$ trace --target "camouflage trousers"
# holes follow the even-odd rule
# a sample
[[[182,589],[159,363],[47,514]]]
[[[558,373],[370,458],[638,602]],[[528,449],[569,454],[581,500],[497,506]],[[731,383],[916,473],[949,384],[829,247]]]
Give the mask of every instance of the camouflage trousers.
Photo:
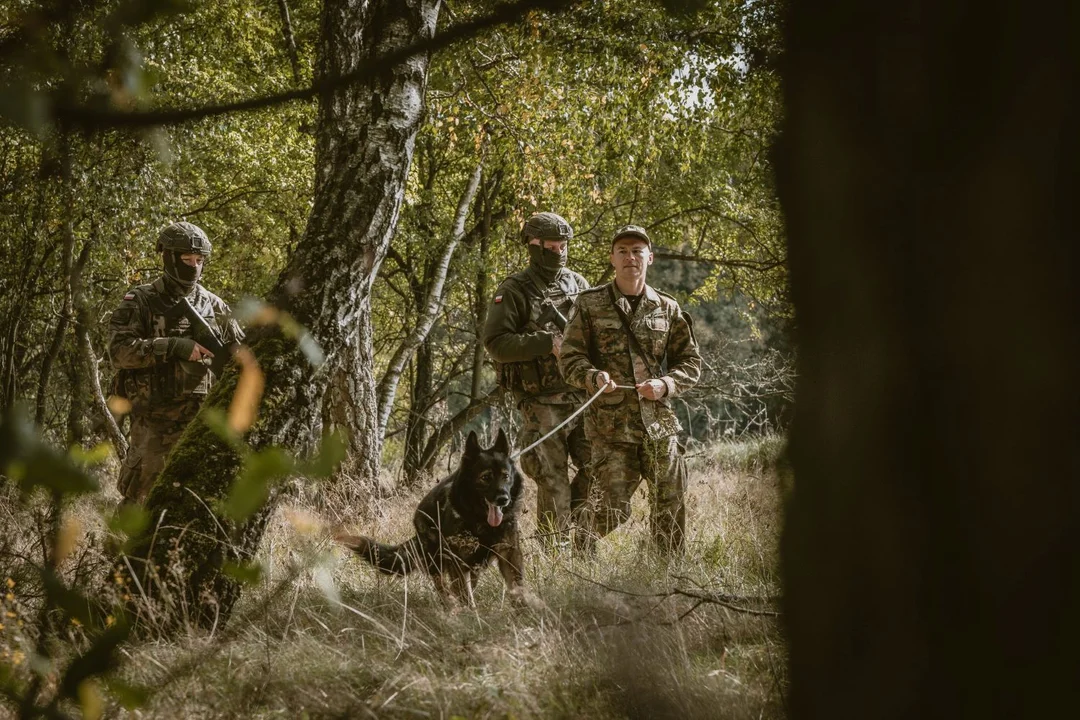
[[[535,448],[521,457],[521,468],[537,485],[537,534],[553,544],[566,540],[573,523],[573,512],[587,500],[589,484],[588,469],[590,458],[590,447],[584,433],[582,421],[579,417]],[[572,414],[579,406],[571,404],[545,404],[527,397],[519,405],[523,423],[517,442],[522,449],[532,444]],[[573,478],[569,478],[569,463],[571,459],[577,469]]]
[[[686,510],[685,505],[686,472],[682,449],[677,436],[673,435],[665,438],[646,439],[641,443],[609,442],[593,442],[591,472],[594,481],[589,504],[592,519],[591,526],[596,536],[602,537],[630,518],[632,496],[643,479],[647,482],[649,496],[651,537],[655,547],[664,552],[680,552],[684,543]]]
[[[131,422],[128,453],[123,462],[118,480],[117,487],[123,498],[122,503],[144,503],[157,476],[163,468],[168,455],[186,427],[195,416],[201,403],[202,396],[185,399],[162,408],[155,408],[151,411],[133,412]]]

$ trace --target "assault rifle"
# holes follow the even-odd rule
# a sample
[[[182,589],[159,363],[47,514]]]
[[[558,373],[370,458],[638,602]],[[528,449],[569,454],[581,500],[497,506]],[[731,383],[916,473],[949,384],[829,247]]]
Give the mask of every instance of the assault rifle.
[[[232,358],[238,347],[237,343],[226,344],[207,322],[205,318],[195,309],[186,297],[182,297],[178,304],[181,314],[189,320],[194,340],[214,354],[210,360],[209,366],[216,376],[220,377],[225,366]]]
[[[536,322],[541,328],[549,323],[553,324],[560,333],[565,331],[568,320],[560,309],[551,298],[545,297],[541,302],[541,311]]]

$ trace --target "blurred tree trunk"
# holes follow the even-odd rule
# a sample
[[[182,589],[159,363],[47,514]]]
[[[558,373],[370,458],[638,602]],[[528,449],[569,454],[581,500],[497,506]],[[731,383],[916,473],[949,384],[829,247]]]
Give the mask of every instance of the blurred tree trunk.
[[[356,420],[363,421],[355,430],[351,443],[369,480],[376,477],[382,446],[377,424],[375,382],[372,372],[371,287],[395,227],[421,116],[429,57],[423,53],[392,67],[373,80],[337,88],[321,96],[316,137],[316,178],[313,206],[306,230],[269,300],[311,331],[325,353],[325,361],[315,368],[277,326],[255,330],[248,341],[265,374],[265,392],[259,418],[247,439],[255,449],[276,445],[298,453],[310,452],[322,432],[322,400],[330,379],[346,360],[353,365],[348,389]],[[151,492],[147,505],[155,529],[133,555],[138,561],[150,560],[151,567],[135,568],[143,576],[165,567],[182,536],[176,573],[142,584],[159,599],[171,599],[170,614],[189,616],[209,625],[227,618],[238,595],[238,586],[221,573],[225,560],[249,561],[257,548],[273,503],[227,537],[208,508],[227,494],[241,462],[237,454],[197,419],[189,426]],[[377,57],[433,35],[439,7],[439,0],[325,0],[322,7],[318,73],[322,77],[340,76]],[[203,411],[226,406],[236,386],[237,371],[229,370],[206,399]]]
[[[1051,717],[1080,701],[1080,612],[1080,413],[1077,256],[1074,184],[1077,178],[1080,47],[1075,38],[1080,7],[1070,2],[1014,4],[965,1],[880,3],[798,0],[789,6],[785,68],[785,125],[777,156],[780,193],[788,224],[791,276],[798,323],[799,375],[791,451],[795,475],[782,546],[791,669],[792,718],[982,718]]]
[[[403,469],[406,487],[414,487],[428,477],[421,464],[423,449],[430,434],[430,425],[426,417],[426,411],[432,404],[433,380],[433,354],[430,335],[417,349],[413,359],[414,366],[413,379],[410,392],[409,415],[406,422],[406,431]]]
[[[482,202],[480,226],[480,239],[474,312],[476,320],[476,330],[473,351],[473,361],[470,396],[471,401],[476,402],[481,396],[482,374],[485,351],[483,344],[483,335],[489,302],[488,277],[488,262],[493,216],[492,205],[501,185],[502,173],[501,169],[496,172],[481,198]]]

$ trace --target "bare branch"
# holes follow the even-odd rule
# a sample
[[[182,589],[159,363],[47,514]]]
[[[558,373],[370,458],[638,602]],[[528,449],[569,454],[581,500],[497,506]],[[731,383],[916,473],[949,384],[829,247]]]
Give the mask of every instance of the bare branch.
[[[443,32],[378,57],[343,75],[320,78],[308,87],[231,102],[225,102],[190,108],[175,108],[145,111],[121,111],[102,109],[88,105],[59,103],[55,106],[54,115],[61,125],[80,130],[91,131],[113,128],[144,128],[174,125],[212,117],[273,107],[300,100],[309,100],[344,86],[374,79],[391,67],[399,64],[419,54],[432,53],[465,39],[471,38],[483,30],[517,21],[531,10],[543,9],[554,12],[566,9],[570,4],[570,0],[521,0],[517,2],[500,4],[487,15],[455,25]]]

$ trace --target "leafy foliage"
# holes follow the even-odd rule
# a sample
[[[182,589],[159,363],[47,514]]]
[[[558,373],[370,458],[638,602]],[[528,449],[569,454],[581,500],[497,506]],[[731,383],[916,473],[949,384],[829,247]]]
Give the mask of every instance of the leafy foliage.
[[[790,318],[782,230],[767,153],[779,115],[774,65],[778,46],[774,6],[754,0],[630,0],[575,5],[572,12],[531,12],[523,22],[492,29],[435,55],[428,80],[426,110],[396,234],[373,291],[376,359],[385,367],[429,312],[436,319],[413,354],[386,433],[385,465],[411,453],[414,470],[430,469],[442,448],[470,422],[491,422],[492,376],[478,347],[478,327],[498,280],[524,264],[518,228],[533,211],[555,209],[575,225],[571,264],[595,283],[608,280],[608,240],[614,228],[630,221],[646,225],[658,243],[658,263],[649,278],[691,306],[714,360],[706,391],[680,410],[695,436],[775,427],[787,398],[790,352],[783,338]],[[40,678],[0,664],[0,692],[27,707],[50,712],[71,701],[92,712],[103,686],[127,708],[139,707],[149,693],[111,675],[117,649],[130,632],[126,617],[103,612],[85,579],[62,572],[65,507],[109,498],[93,466],[102,460],[107,417],[92,404],[109,393],[105,322],[126,288],[158,276],[155,233],[171,220],[188,219],[207,229],[215,248],[206,276],[209,288],[239,306],[251,325],[276,325],[316,367],[325,359],[315,338],[289,316],[260,303],[300,239],[315,185],[314,104],[306,100],[146,130],[74,128],[63,121],[70,108],[106,112],[205,105],[281,93],[313,83],[319,3],[288,2],[290,47],[276,4],[247,0],[201,3],[114,0],[103,3],[13,3],[0,12],[0,406],[0,470],[41,520],[45,561],[12,573],[40,588],[33,650],[59,679],[50,696]],[[207,507],[228,536],[253,519],[287,479],[333,477],[346,456],[343,435],[328,432],[314,458],[298,458],[275,446],[251,450],[228,416],[205,413],[201,428],[240,458],[232,485],[207,494]],[[137,507],[105,511],[112,549],[127,551],[151,530],[151,518]],[[439,264],[455,236],[463,198],[477,167],[482,177],[466,211],[443,291],[434,294]],[[265,569],[249,558],[234,558],[223,569],[232,582],[251,586],[266,580]],[[463,1],[445,9],[447,26],[484,17],[493,4]],[[58,627],[82,628],[63,662],[49,655]],[[33,399],[40,434],[14,408]],[[316,577],[337,597],[326,571]]]

